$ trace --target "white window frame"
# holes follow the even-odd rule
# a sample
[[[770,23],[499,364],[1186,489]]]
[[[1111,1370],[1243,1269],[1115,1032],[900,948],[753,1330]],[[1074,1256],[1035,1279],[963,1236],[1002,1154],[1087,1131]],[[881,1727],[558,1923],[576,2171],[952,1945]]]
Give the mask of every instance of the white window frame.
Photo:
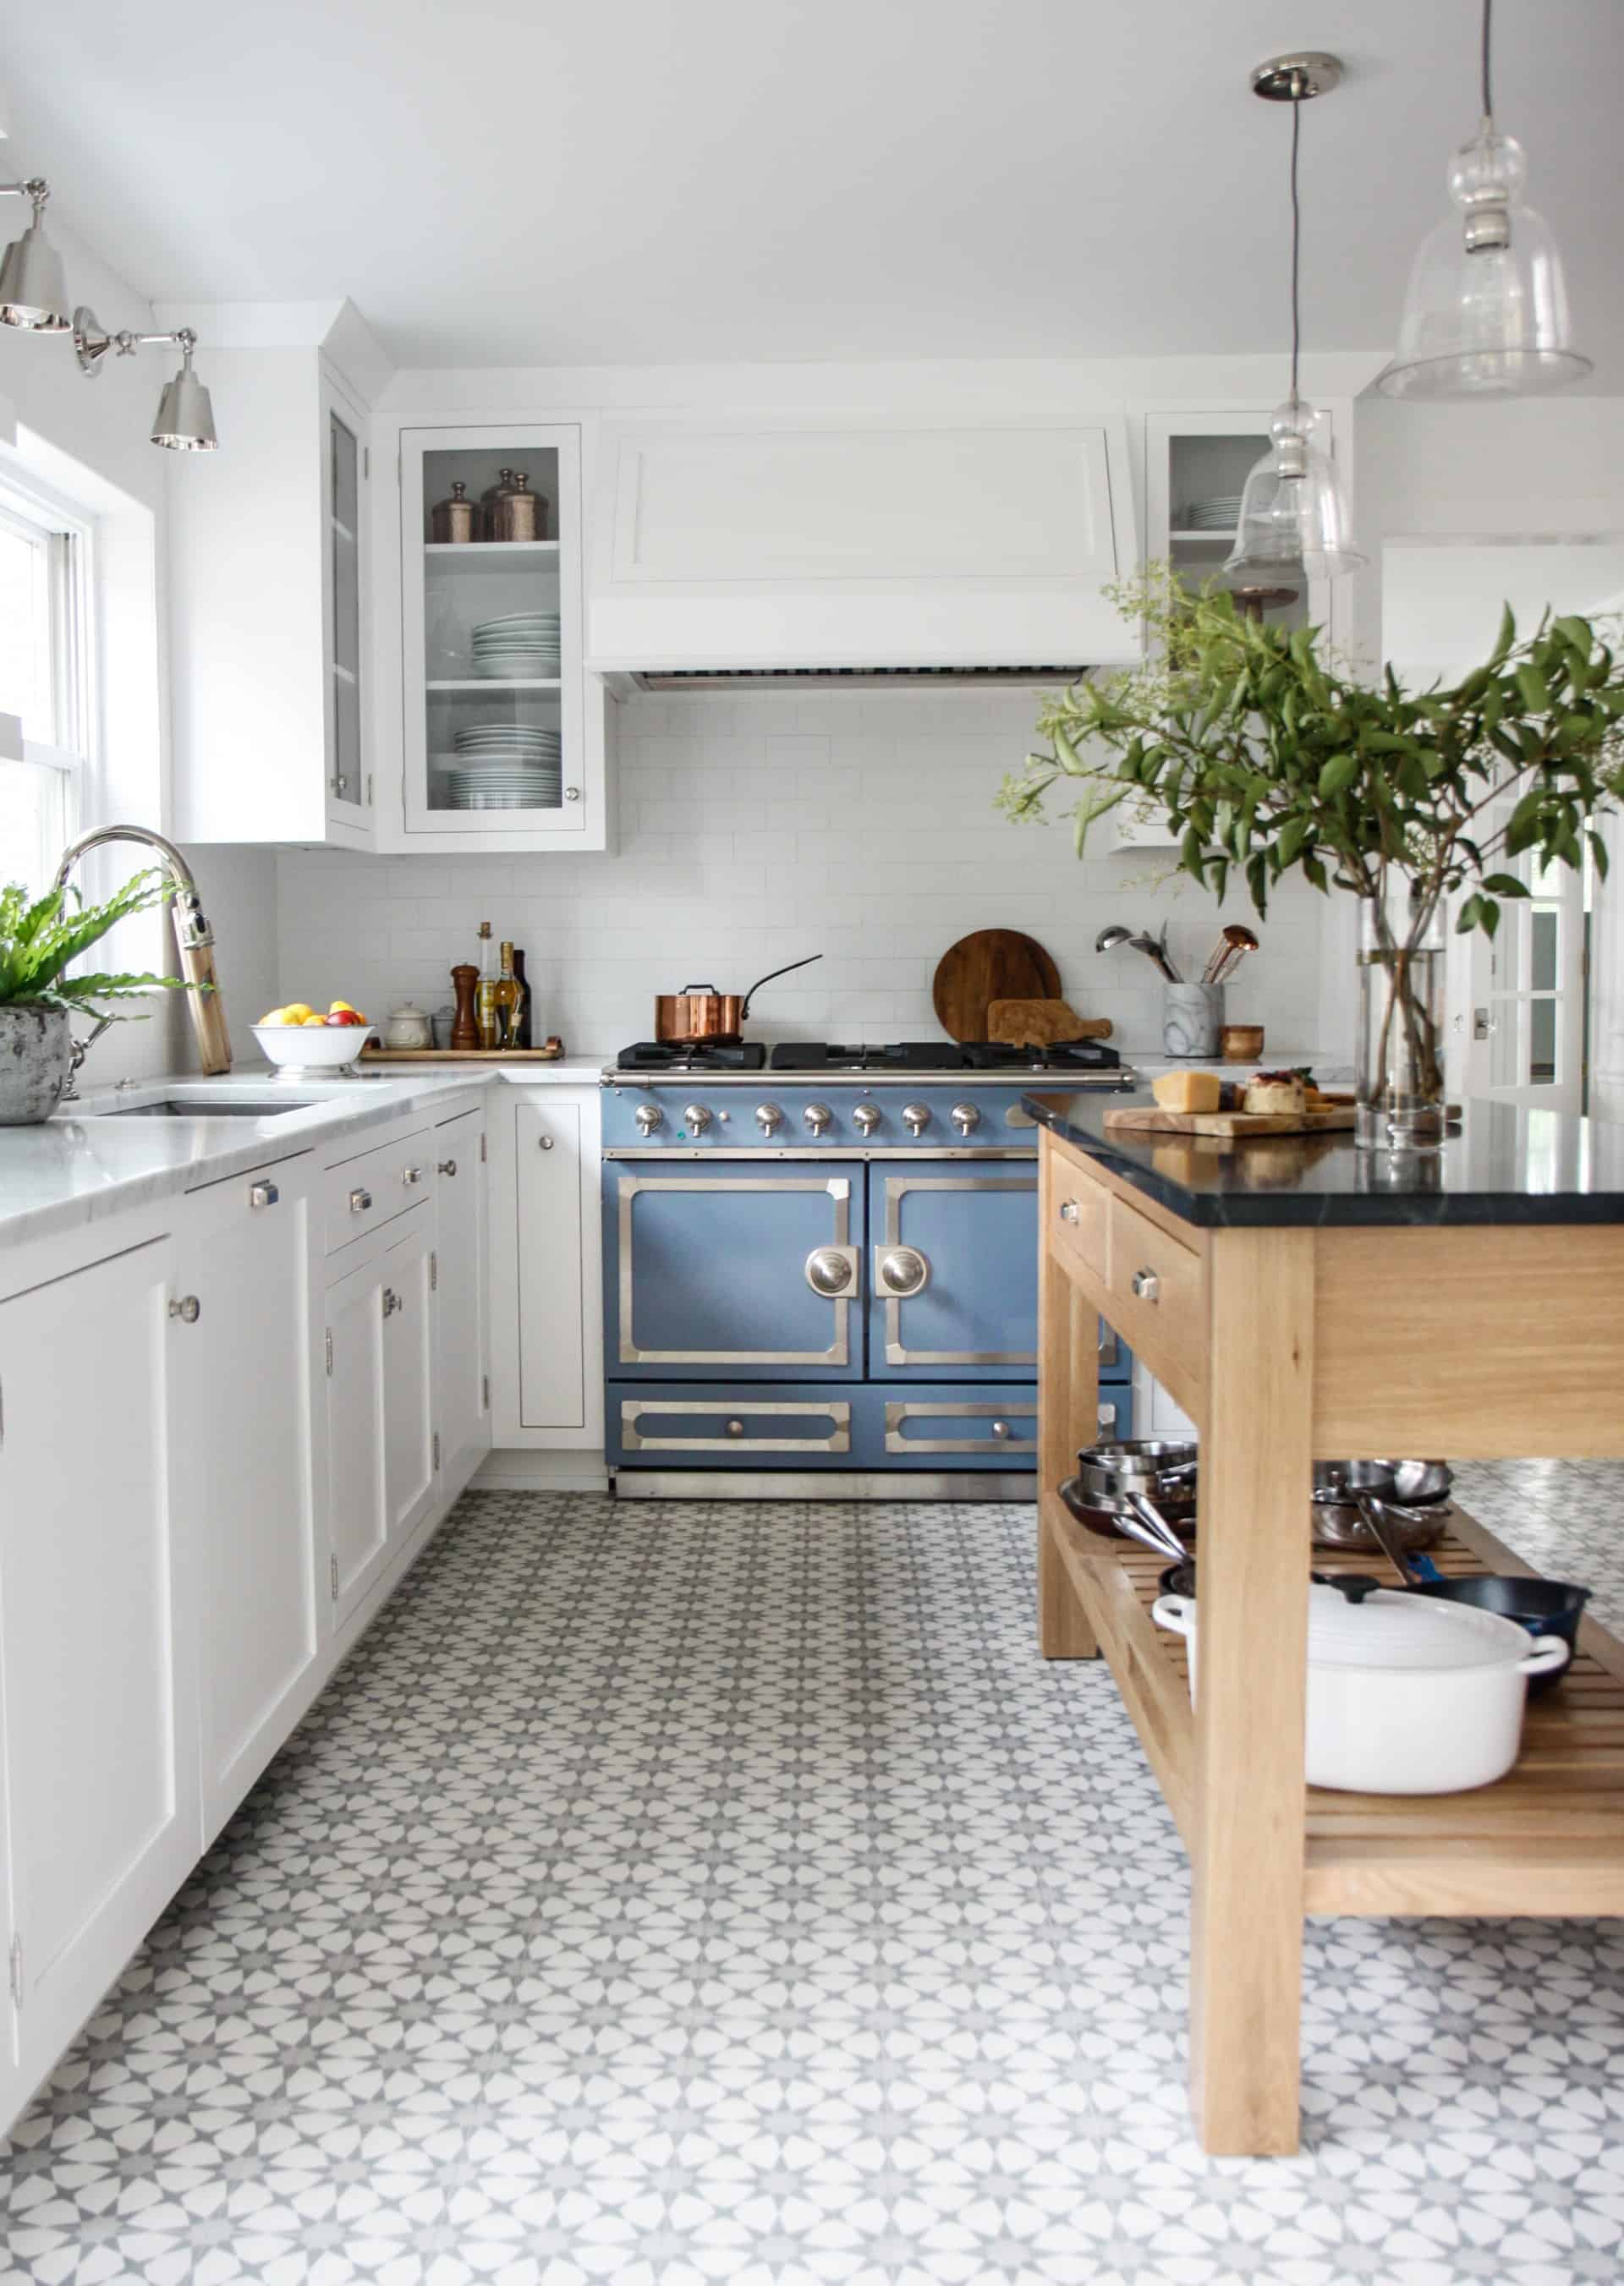
[[[44,541],[47,548],[52,717],[57,737],[50,741],[21,737],[18,717],[0,715],[0,724],[12,729],[12,738],[0,745],[0,770],[12,761],[59,773],[62,782],[63,847],[98,821],[99,765],[93,525],[80,511],[9,462],[0,466],[0,525]]]

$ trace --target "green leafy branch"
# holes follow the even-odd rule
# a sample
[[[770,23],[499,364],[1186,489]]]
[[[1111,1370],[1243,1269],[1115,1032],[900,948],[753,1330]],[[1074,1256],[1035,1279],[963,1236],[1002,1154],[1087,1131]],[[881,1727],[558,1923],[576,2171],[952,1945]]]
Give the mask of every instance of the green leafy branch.
[[[174,888],[159,870],[137,873],[101,905],[86,906],[76,889],[65,884],[32,901],[20,884],[0,887],[0,1006],[34,1005],[69,1009],[94,1009],[98,1003],[184,987],[184,980],[147,974],[104,972],[67,974],[68,966],[128,917],[168,903]]]

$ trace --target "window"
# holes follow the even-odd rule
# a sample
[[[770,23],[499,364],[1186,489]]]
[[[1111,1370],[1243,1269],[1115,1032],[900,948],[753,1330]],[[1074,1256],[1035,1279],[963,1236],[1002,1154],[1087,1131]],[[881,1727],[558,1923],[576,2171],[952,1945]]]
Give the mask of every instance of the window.
[[[0,883],[20,880],[36,894],[48,885],[63,847],[80,831],[85,817],[91,715],[89,680],[89,535],[85,527],[41,498],[0,484]]]

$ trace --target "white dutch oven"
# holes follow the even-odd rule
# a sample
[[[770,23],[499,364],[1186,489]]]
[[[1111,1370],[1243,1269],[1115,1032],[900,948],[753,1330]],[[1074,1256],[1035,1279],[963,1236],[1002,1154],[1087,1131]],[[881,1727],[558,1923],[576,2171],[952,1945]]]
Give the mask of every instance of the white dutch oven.
[[[1309,1591],[1305,1776],[1310,1785],[1394,1795],[1440,1793],[1488,1785],[1509,1771],[1518,1754],[1528,1677],[1565,1666],[1570,1654],[1565,1641],[1548,1637],[1534,1644],[1520,1624],[1480,1610],[1379,1589],[1352,1602],[1333,1586],[1313,1585]],[[1152,1608],[1155,1621],[1188,1639],[1191,1694],[1195,1689],[1197,1606],[1193,1598],[1163,1595]]]

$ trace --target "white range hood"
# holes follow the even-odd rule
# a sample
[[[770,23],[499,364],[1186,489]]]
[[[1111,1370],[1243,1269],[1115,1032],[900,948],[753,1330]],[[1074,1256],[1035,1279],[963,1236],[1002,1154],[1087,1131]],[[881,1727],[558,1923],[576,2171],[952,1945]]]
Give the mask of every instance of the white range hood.
[[[588,666],[613,682],[643,689],[982,687],[999,682],[1052,686],[1092,666],[1129,663],[1138,655],[1134,635],[1100,590],[1135,563],[1124,429],[1117,416],[1066,425],[907,428],[853,419],[781,415],[611,420],[599,437],[587,629]]]

